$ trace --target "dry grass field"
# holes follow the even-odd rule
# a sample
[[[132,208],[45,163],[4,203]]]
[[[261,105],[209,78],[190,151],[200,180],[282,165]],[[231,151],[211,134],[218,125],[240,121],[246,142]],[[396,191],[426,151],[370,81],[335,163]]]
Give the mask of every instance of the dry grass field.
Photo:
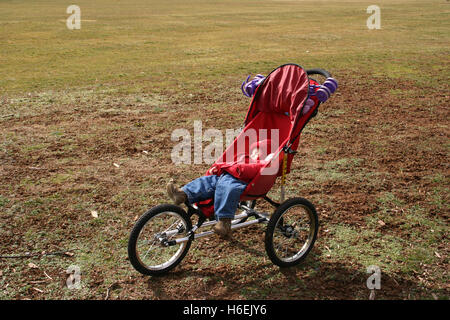
[[[376,264],[382,270],[381,289],[376,291],[376,299],[449,299],[449,147],[450,3],[444,0],[422,1],[376,1],[381,10],[381,30],[367,29],[367,1],[236,1],[179,0],[75,1],[81,9],[81,30],[68,30],[66,8],[73,2],[62,1],[0,0],[0,299],[368,299],[366,267]],[[137,218],[153,205],[168,202],[164,185],[173,176],[180,185],[205,173],[208,164],[174,166],[171,160],[171,132],[178,127],[192,131],[195,120],[201,120],[204,128],[226,129],[241,127],[250,101],[240,93],[240,83],[250,74],[265,73],[289,61],[307,68],[320,67],[329,70],[341,85],[335,95],[320,108],[319,113],[305,128],[287,185],[288,197],[302,196],[313,201],[319,214],[320,228],[315,247],[301,266],[282,270],[271,263],[264,249],[264,224],[235,231],[234,241],[221,241],[215,237],[196,239],[182,263],[165,277],[145,277],[134,271],[127,258],[128,236]],[[67,270],[72,264],[81,267],[81,289],[66,288]],[[277,199],[279,190],[277,183],[270,194]]]

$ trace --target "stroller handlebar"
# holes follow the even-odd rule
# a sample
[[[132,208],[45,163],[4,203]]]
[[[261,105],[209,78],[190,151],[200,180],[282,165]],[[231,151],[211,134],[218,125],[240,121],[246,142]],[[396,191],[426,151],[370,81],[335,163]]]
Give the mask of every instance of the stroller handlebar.
[[[310,69],[306,70],[307,74],[308,75],[312,75],[316,74],[324,76],[326,78],[330,78],[331,76],[331,74],[327,71],[323,69],[319,68],[314,68],[316,69]]]

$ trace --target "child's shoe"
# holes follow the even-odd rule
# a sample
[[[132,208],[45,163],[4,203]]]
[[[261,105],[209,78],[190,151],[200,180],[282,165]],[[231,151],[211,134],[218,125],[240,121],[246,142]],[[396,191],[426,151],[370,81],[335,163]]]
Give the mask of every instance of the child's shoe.
[[[172,180],[167,184],[167,193],[168,195],[173,201],[176,205],[179,205],[187,201],[187,197],[184,191],[179,188],[175,187]]]
[[[216,223],[212,229],[217,234],[223,239],[230,239],[231,237],[232,232],[231,227],[231,223],[232,219],[230,218],[221,218],[218,223]]]

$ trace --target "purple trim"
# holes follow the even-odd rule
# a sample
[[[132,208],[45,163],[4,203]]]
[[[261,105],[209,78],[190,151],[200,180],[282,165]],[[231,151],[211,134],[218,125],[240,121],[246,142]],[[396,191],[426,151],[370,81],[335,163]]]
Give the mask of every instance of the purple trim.
[[[251,76],[249,75],[246,80],[242,83],[241,88],[241,90],[245,96],[249,97],[253,96],[255,92],[257,87],[264,81],[265,78],[266,77],[260,74],[257,74],[250,82],[249,80]]]

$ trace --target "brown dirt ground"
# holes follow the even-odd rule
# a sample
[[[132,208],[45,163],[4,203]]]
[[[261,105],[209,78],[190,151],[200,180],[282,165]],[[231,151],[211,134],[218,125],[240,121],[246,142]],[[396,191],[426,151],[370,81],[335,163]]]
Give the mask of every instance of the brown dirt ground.
[[[86,209],[74,206],[77,201],[95,204],[99,211],[107,209],[122,213],[122,217],[108,222],[125,239],[136,217],[149,205],[164,201],[164,184],[169,176],[175,175],[180,183],[202,174],[207,166],[173,167],[170,158],[172,128],[192,128],[193,119],[202,119],[204,127],[227,128],[239,127],[244,118],[248,101],[219,87],[215,93],[209,93],[205,91],[188,99],[184,91],[168,90],[160,95],[172,97],[166,104],[167,112],[142,113],[102,112],[91,103],[58,105],[47,112],[2,119],[2,133],[5,143],[0,154],[0,193],[9,199],[1,218],[2,230],[0,234],[1,254],[42,251],[52,252],[79,239],[89,239],[96,227],[85,213]],[[305,128],[289,180],[291,192],[314,200],[323,199],[317,206],[322,227],[343,224],[366,229],[365,218],[380,209],[379,195],[389,191],[404,203],[399,210],[418,205],[426,209],[425,214],[448,221],[448,207],[430,201],[430,196],[443,184],[426,178],[440,173],[448,183],[449,170],[448,155],[448,90],[435,90],[433,94],[417,83],[369,76],[354,78],[352,74],[336,72],[341,85],[334,97],[322,106],[318,116]],[[263,243],[263,231],[258,225],[235,233],[235,240],[229,243],[217,243],[216,239],[202,240],[192,247],[203,255],[188,254],[184,262],[166,277],[148,278],[131,271],[129,277],[106,281],[108,270],[101,266],[94,267],[89,272],[90,293],[84,298],[103,299],[107,288],[111,289],[111,298],[128,299],[242,299],[242,290],[258,287],[260,279],[279,278],[267,296],[249,293],[246,297],[278,299],[343,299],[366,298],[364,267],[356,264],[322,260],[320,240],[331,236],[321,227],[317,247],[312,252],[306,265],[284,270],[273,267],[262,246],[247,245],[248,239]],[[408,294],[415,292],[415,297],[426,297],[428,288],[436,287],[424,267],[419,273],[427,285],[419,287],[411,278],[398,273],[384,277],[380,297],[388,299],[408,298]],[[344,158],[359,159],[358,166],[348,168],[346,175],[356,178],[325,180],[320,183],[303,184],[308,168],[323,170],[323,164]],[[230,266],[220,262],[220,256],[239,256],[241,252],[252,253],[260,264]],[[10,285],[20,285],[42,276],[42,269],[21,268],[10,280]],[[30,224],[36,229],[59,233],[63,239],[55,237],[41,243],[25,235]],[[408,239],[408,232],[399,220],[377,230]],[[47,215],[32,212],[25,203],[37,198],[54,200],[45,204]],[[63,287],[66,276],[59,266],[48,265],[45,272]],[[17,294],[16,298],[40,299],[46,297],[32,287]],[[196,262],[207,255],[218,260],[214,268],[207,270],[199,268]],[[13,271],[17,263],[3,259],[0,264],[3,274]],[[440,254],[446,258],[449,252],[448,239],[445,235],[441,240]],[[125,189],[141,191],[135,197],[113,198]],[[427,267],[435,270],[448,270],[447,259]],[[59,128],[65,133],[62,139],[49,135],[50,128]],[[215,104],[227,106],[204,114],[198,111]],[[108,106],[133,109],[135,105],[124,105],[113,101]],[[363,184],[357,177],[363,173],[376,175],[366,179]],[[142,150],[148,150],[153,156],[146,157],[144,166]],[[152,193],[151,201],[140,199],[146,192]],[[448,194],[440,192],[443,203],[448,203]],[[130,268],[125,257],[119,263],[124,268]],[[448,294],[448,285],[439,285],[441,292]],[[393,94],[393,89],[409,88],[404,92]],[[111,164],[116,162],[122,164],[120,172]],[[24,148],[30,144],[43,146],[31,149]],[[425,226],[417,226],[418,230],[429,232]],[[236,87],[231,81],[223,87]],[[65,173],[70,173],[70,178],[64,179]],[[68,262],[75,257],[64,257]]]

